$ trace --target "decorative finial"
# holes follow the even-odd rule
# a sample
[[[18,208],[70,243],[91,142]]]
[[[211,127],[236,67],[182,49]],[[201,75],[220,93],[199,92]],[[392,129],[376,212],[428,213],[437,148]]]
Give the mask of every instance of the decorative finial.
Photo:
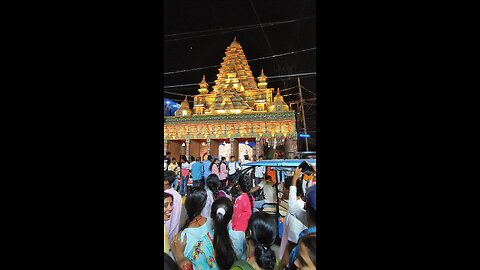
[[[277,88],[277,95],[280,95],[280,90],[281,89]]]
[[[264,73],[264,71],[262,68],[260,77],[266,77]]]
[[[240,47],[240,45],[236,39],[236,36],[235,36],[233,41],[232,42],[230,46],[235,47]]]
[[[202,80],[200,83],[201,84],[206,84],[206,82],[207,84],[206,79],[204,74]]]

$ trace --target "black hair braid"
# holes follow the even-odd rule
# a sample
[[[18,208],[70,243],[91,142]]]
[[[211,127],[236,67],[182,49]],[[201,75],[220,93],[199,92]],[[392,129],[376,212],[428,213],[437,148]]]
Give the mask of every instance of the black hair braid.
[[[262,244],[256,246],[254,253],[256,262],[262,269],[267,270],[272,270],[275,268],[276,260],[275,254],[271,247],[266,246]]]
[[[181,230],[188,228],[190,222],[194,220],[194,218],[201,214],[202,211],[206,204],[207,198],[207,194],[205,189],[203,188],[193,188],[190,194],[187,194],[187,196],[185,202],[185,206],[187,213],[187,221],[183,228]]]
[[[238,260],[238,259],[235,253],[228,229],[228,225],[232,218],[233,214],[233,204],[230,199],[224,197],[214,201],[212,205],[211,217],[213,221],[214,228],[214,232],[215,232],[213,241],[215,253],[216,253],[215,258],[218,265],[221,270],[230,269],[234,262]]]
[[[214,198],[217,198],[219,191],[218,189],[220,184],[220,180],[218,176],[216,174],[212,174],[207,177],[206,182],[207,186],[214,196]]]
[[[256,247],[254,251],[255,259],[257,263],[262,269],[269,270],[274,270],[276,263],[276,259],[274,251],[271,248],[275,241],[277,233],[277,225],[274,217],[264,212],[257,212],[252,214],[247,229],[247,239],[253,241]]]

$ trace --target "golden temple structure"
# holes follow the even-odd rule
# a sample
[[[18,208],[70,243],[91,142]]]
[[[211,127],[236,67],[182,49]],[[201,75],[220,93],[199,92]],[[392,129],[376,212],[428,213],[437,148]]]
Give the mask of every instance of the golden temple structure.
[[[238,161],[246,153],[240,152],[239,144],[253,145],[250,153],[257,156],[264,155],[264,144],[274,147],[284,145],[284,158],[293,158],[297,151],[297,138],[295,114],[284,101],[279,89],[268,88],[267,77],[262,70],[256,82],[241,46],[236,39],[227,47],[226,53],[211,91],[204,75],[199,85],[199,93],[194,97],[192,109],[186,97],[173,117],[166,117],[164,127],[164,155],[169,150],[174,158],[183,155],[203,158],[207,155],[220,156],[236,155]],[[222,145],[228,145],[228,149],[219,151]]]

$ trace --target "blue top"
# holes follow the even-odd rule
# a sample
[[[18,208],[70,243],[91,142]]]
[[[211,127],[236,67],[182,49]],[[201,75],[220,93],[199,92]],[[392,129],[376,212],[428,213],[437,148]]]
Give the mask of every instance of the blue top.
[[[238,259],[241,260],[246,260],[247,258],[247,249],[245,237],[245,233],[241,231],[234,231],[229,226],[229,231],[230,237],[232,241],[233,247]]]
[[[208,160],[207,160],[203,162],[204,176],[205,180],[211,173],[212,175],[210,168],[210,166],[212,162]]]
[[[202,177],[204,172],[203,169],[203,164],[199,162],[195,162],[191,167],[192,180],[200,180]]]
[[[187,235],[187,241],[186,246],[184,252],[184,256],[189,259],[192,263],[195,270],[218,270],[219,268],[215,259],[215,254],[213,246],[213,234],[212,223],[211,219],[207,218],[207,222],[203,225],[197,228],[188,228],[181,232],[181,240],[182,242]]]
[[[242,231],[234,231],[229,224],[228,229],[229,234],[233,245],[234,250],[238,260],[246,260],[247,258],[247,248],[246,244],[245,233]],[[211,236],[214,237],[214,231]]]

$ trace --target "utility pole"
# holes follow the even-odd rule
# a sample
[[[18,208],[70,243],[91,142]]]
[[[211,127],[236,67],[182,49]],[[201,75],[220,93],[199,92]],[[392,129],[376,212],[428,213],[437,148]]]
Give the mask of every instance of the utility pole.
[[[299,92],[301,107],[303,123],[304,134],[306,135],[307,134],[306,130],[306,122],[305,118],[304,105],[303,101],[302,92],[300,81],[300,78],[297,78],[298,82]],[[305,138],[306,146],[306,151],[309,151],[308,144],[308,138]]]

